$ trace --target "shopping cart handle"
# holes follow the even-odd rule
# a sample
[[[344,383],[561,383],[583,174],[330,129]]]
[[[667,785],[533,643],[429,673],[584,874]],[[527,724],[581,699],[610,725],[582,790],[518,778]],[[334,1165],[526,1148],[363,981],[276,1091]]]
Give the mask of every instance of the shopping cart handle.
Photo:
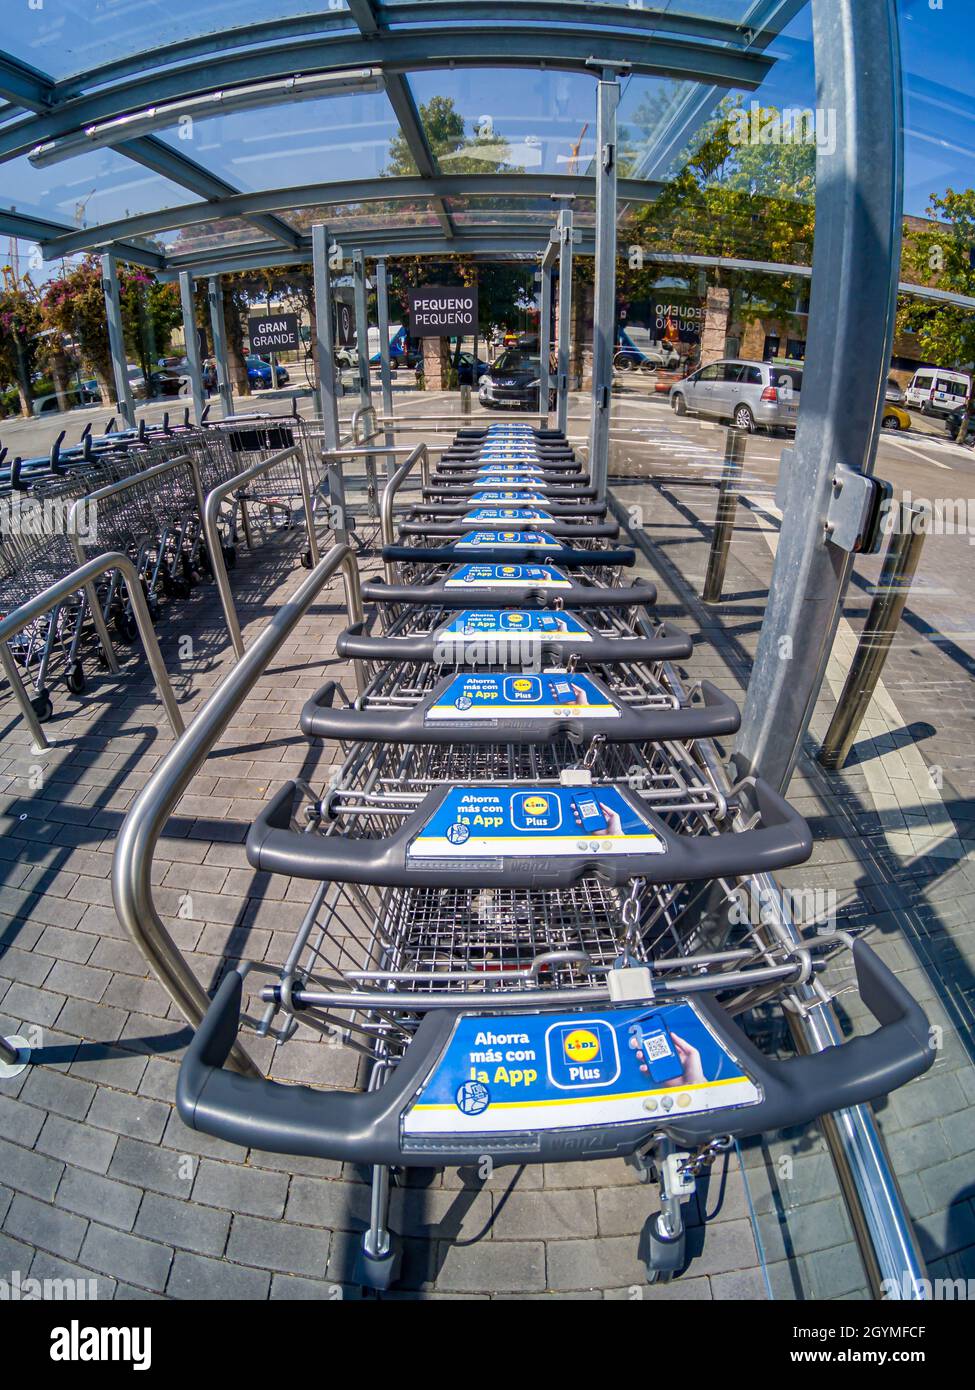
[[[432,584],[390,584],[377,576],[362,583],[362,601],[451,609],[472,609],[521,608],[572,612],[579,609],[606,608],[652,607],[657,599],[656,586],[640,579],[628,587],[613,587],[575,583],[566,588],[504,585],[504,588],[447,586],[444,582]]]
[[[460,497],[469,496],[474,492],[488,490],[530,490],[542,492],[546,499],[594,499],[597,495],[597,489],[589,484],[587,475],[584,486],[582,477],[571,483],[558,483],[543,479],[538,481],[533,478],[528,484],[514,485],[472,475],[466,478],[448,477],[435,473],[431,479],[431,486],[422,490],[423,497],[437,497],[441,496]]]
[[[880,1027],[869,1035],[857,1037],[823,1051],[782,1060],[768,1059],[709,995],[695,996],[698,1008],[743,1067],[761,1087],[762,1099],[758,1105],[725,1112],[684,1116],[657,1125],[684,1146],[705,1143],[718,1132],[737,1138],[805,1125],[821,1115],[880,1099],[928,1070],[938,1055],[928,1020],[920,1005],[864,940],[858,939],[852,947],[858,993]]]
[[[543,502],[519,501],[505,503],[496,501],[482,503],[472,501],[473,495],[483,491],[498,492],[489,485],[485,487],[477,486],[465,490],[466,502],[462,497],[457,500],[437,501],[426,500],[412,506],[411,514],[414,518],[428,516],[434,518],[461,518],[474,508],[484,506],[503,508],[506,504],[515,507],[537,507],[548,512],[552,516],[563,521],[587,521],[591,518],[605,518],[607,508],[605,504],[582,505],[578,504],[566,505],[550,502],[547,497]],[[429,498],[433,490],[424,489],[423,496]],[[525,491],[535,491],[527,487]],[[618,534],[619,526],[613,534]]]
[[[514,632],[487,639],[475,634],[468,636],[442,631],[400,636],[367,634],[365,621],[350,625],[336,640],[336,653],[343,658],[382,661],[458,663],[470,668],[489,662],[515,664],[523,660],[539,658],[558,665],[576,656],[584,667],[610,663],[684,661],[692,654],[692,637],[674,624],[664,623],[649,637],[605,636],[589,628],[582,636],[568,632],[559,642],[546,635],[543,643],[529,641]]]
[[[634,549],[577,550],[555,544],[550,549],[544,546],[526,547],[507,546],[495,547],[460,548],[456,545],[432,548],[395,545],[383,546],[381,556],[384,561],[436,564],[469,562],[482,564],[533,563],[575,568],[634,567],[637,556]]]
[[[254,820],[246,840],[247,859],[256,870],[323,882],[353,882],[383,886],[443,888],[468,887],[473,880],[485,888],[568,889],[589,873],[617,886],[641,878],[650,884],[683,883],[768,872],[805,862],[812,852],[812,835],[804,819],[767,784],[753,779],[738,792],[745,811],[754,811],[758,821],[752,829],[715,835],[683,835],[674,831],[628,788],[618,784],[614,788],[656,836],[653,848],[625,854],[580,831],[579,848],[570,854],[552,854],[530,837],[519,837],[519,853],[486,850],[479,856],[417,853],[414,842],[453,790],[447,785],[434,789],[389,837],[385,838],[295,831],[290,827],[296,784],[289,781]]]
[[[176,1090],[177,1109],[185,1125],[245,1148],[369,1164],[454,1166],[488,1154],[505,1163],[558,1161],[629,1154],[645,1146],[652,1134],[667,1133],[682,1147],[693,1149],[722,1134],[735,1138],[805,1125],[822,1115],[879,1099],[928,1070],[936,1055],[924,1011],[864,941],[852,946],[858,988],[879,1029],[819,1053],[778,1061],[764,1057],[728,1015],[705,994],[694,994],[695,1006],[761,1091],[760,1103],[693,1113],[659,1111],[642,1121],[520,1133],[439,1135],[433,1148],[404,1136],[402,1117],[444,1053],[458,1015],[473,1008],[485,1012],[485,1001],[467,1000],[464,1007],[427,1011],[404,1056],[380,1088],[359,1092],[311,1089],[240,1074],[223,1069],[240,1027],[243,979],[236,969],[227,973],[182,1060]],[[503,1021],[515,1025],[518,1012],[510,1011]]]
[[[577,540],[592,537],[611,539],[618,537],[620,530],[619,524],[615,522],[599,522],[594,520],[557,518],[551,520],[543,519],[540,523],[548,534],[557,537]],[[483,522],[465,523],[462,518],[439,520],[429,517],[425,519],[400,521],[397,528],[401,536],[461,537],[484,525]],[[504,521],[493,521],[491,525],[504,524]]]
[[[566,736],[584,742],[599,735],[617,744],[709,738],[732,734],[740,728],[740,713],[736,703],[708,681],[701,684],[701,702],[678,708],[635,709],[604,692],[618,712],[612,716],[568,714],[546,718],[527,718],[515,708],[480,719],[465,719],[462,714],[443,720],[430,717],[453,682],[452,676],[439,682],[427,697],[411,708],[333,708],[337,684],[330,680],[305,704],[301,716],[301,730],[306,736],[345,741],[386,742],[429,745],[513,743],[517,745],[538,745]]]

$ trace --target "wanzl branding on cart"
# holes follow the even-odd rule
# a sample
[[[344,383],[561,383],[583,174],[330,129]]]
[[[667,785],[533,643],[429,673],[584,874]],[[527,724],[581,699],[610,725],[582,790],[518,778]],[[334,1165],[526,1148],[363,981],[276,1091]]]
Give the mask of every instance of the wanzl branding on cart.
[[[458,859],[506,856],[529,857],[608,853],[617,855],[665,853],[667,848],[649,820],[616,786],[599,788],[533,787],[515,790],[509,787],[452,788],[410,844],[407,852],[410,858]]]
[[[618,718],[621,712],[601,687],[587,676],[574,675],[570,678],[564,671],[536,675],[459,675],[453,679],[434,705],[426,711],[425,722],[481,720],[514,715],[530,718],[549,718],[557,716],[579,718]]]
[[[690,1004],[681,1002],[656,1008],[608,1008],[597,1013],[545,1013],[459,1018],[445,1053],[402,1121],[404,1133],[417,1135],[549,1130],[582,1125],[646,1122],[651,1115],[661,1117],[752,1105],[761,1101],[762,1093]]]

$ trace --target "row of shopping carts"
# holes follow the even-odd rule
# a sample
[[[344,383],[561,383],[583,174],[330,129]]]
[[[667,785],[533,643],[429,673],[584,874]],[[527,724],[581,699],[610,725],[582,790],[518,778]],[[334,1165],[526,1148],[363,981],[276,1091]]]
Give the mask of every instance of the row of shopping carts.
[[[741,1138],[884,1093],[931,1065],[925,1017],[868,947],[829,928],[803,936],[774,904],[773,871],[808,860],[813,838],[801,815],[759,778],[728,780],[719,747],[740,725],[737,705],[712,684],[682,675],[693,641],[681,627],[657,617],[654,585],[626,578],[636,561],[562,434],[513,424],[461,430],[382,553],[388,570],[361,585],[368,615],[338,637],[337,652],[354,663],[361,686],[350,694],[332,679],[305,705],[300,726],[308,739],[338,742],[343,759],[323,788],[286,783],[251,826],[246,851],[255,869],[314,881],[314,897],[281,967],[243,964],[226,975],[181,1067],[177,1105],[186,1124],[248,1147],[372,1165],[372,1215],[360,1249],[360,1282],[384,1290],[397,1278],[398,1241],[387,1224],[391,1174],[405,1167],[524,1164],[623,1155],[660,1188],[660,1207],[647,1222],[641,1247],[650,1281],[669,1280],[686,1262],[682,1208],[714,1158]],[[802,1007],[828,959],[849,948],[864,998],[883,1026],[873,1035],[827,1053],[783,1061],[762,1055],[740,1025],[754,1009]],[[308,1035],[337,1039],[363,1056],[361,1092],[317,1090],[239,1076],[224,1068],[242,1021],[281,1046]]]
[[[295,408],[289,416],[248,415],[192,426],[188,417],[117,431],[112,420],[100,435],[87,426],[76,444],[67,447],[63,431],[45,455],[13,458],[0,448],[0,617],[6,617],[97,555],[120,551],[134,562],[151,617],[157,621],[168,604],[185,599],[212,568],[202,527],[206,497],[253,464],[282,456],[279,462],[228,495],[217,514],[222,558],[232,568],[241,534],[249,544],[300,523],[318,527],[328,523],[328,497],[321,459],[320,424],[299,417]],[[86,689],[85,655],[92,651],[103,665],[110,660],[113,639],[129,645],[137,637],[131,597],[117,571],[27,624],[10,639],[11,650],[35,690],[31,702],[41,722],[53,716],[52,664],[59,664],[67,690],[77,696]],[[312,515],[304,518],[301,471],[308,478]]]

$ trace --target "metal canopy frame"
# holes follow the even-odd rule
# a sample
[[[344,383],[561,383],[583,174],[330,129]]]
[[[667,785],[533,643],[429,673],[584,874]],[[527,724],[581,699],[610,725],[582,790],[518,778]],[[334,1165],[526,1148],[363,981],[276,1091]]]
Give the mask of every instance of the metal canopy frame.
[[[173,101],[194,99],[230,86],[359,69],[376,69],[417,171],[415,178],[333,183],[247,194],[151,133],[110,143],[109,149],[190,191],[200,202],[82,229],[0,210],[0,233],[36,241],[47,260],[95,249],[158,270],[177,269],[209,274],[214,257],[205,250],[182,256],[141,240],[166,231],[231,217],[243,219],[267,238],[234,248],[234,268],[272,264],[269,253],[310,255],[310,237],[277,215],[283,211],[359,200],[427,198],[438,251],[468,250],[445,200],[473,193],[532,198],[546,193],[595,194],[593,177],[516,175],[456,177],[442,174],[422,126],[407,74],[442,67],[549,68],[598,76],[599,66],[624,61],[633,74],[670,77],[703,85],[703,90],[756,90],[775,61],[764,50],[804,0],[759,0],[742,24],[669,12],[665,7],[593,4],[591,0],[438,0],[390,5],[377,0],[349,0],[348,11],[270,20],[227,29],[119,58],[60,81],[0,51],[0,97],[7,100],[0,132],[0,164],[46,142],[76,135],[88,126]],[[638,178],[620,182],[620,197],[632,202],[651,200],[660,192],[655,181]]]

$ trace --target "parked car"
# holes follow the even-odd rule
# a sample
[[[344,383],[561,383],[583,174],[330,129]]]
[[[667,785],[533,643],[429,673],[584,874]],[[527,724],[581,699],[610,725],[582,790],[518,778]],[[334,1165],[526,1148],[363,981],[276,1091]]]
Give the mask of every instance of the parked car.
[[[945,417],[944,422],[946,433],[950,439],[957,440],[962,421],[964,410],[960,409]],[[969,418],[966,435],[966,441],[975,435],[975,411]]]
[[[65,392],[69,409],[75,409],[86,405],[95,404],[100,401],[100,393],[96,391],[90,392],[86,383],[80,388],[74,385]],[[34,399],[32,406],[32,412],[35,417],[58,412],[60,408],[57,392],[50,392]]]
[[[253,387],[262,388],[270,388],[272,382],[271,363],[256,355],[248,355],[245,360],[249,384]],[[280,387],[288,383],[290,379],[287,369],[276,363],[276,385]]]
[[[909,412],[899,405],[893,404],[888,400],[885,405],[881,423],[882,428],[894,430],[906,430],[911,428],[912,420]]]
[[[634,324],[625,329],[621,329],[618,349],[614,357],[614,366],[618,371],[625,372],[638,370],[651,374],[659,369],[671,370],[680,363],[680,354],[669,344],[650,338],[648,329]]]
[[[708,365],[675,384],[670,391],[671,406],[678,415],[693,413],[731,421],[738,428],[752,433],[757,426],[772,430],[779,428],[796,429],[803,375],[801,369],[739,359],[727,359]]]
[[[458,384],[463,385],[475,385],[475,360],[472,353],[462,351],[459,356],[458,365]],[[478,384],[490,370],[489,364],[482,359],[478,358],[476,364],[476,378]]]
[[[922,414],[947,415],[963,409],[972,389],[972,379],[964,373],[936,368],[922,368],[916,372],[906,393],[906,405],[920,409]]]
[[[906,406],[906,396],[904,391],[896,380],[892,377],[887,379],[885,399],[887,403],[902,407]]]
[[[537,354],[530,354],[518,348],[507,348],[496,360],[481,378],[479,389],[479,402],[486,407],[519,408],[529,410],[539,410],[540,365]],[[556,391],[550,390],[549,409],[554,407]]]

